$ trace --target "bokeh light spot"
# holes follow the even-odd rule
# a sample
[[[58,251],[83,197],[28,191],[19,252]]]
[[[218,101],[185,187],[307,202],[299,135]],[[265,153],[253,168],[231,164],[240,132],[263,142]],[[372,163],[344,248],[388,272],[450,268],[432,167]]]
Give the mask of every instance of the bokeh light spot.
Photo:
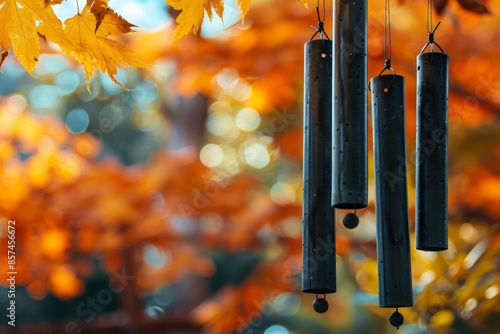
[[[500,291],[499,286],[496,284],[488,288],[485,292],[485,298],[489,299],[493,299],[496,295],[497,296]]]
[[[248,132],[255,130],[260,124],[260,116],[258,112],[254,109],[252,108],[242,108],[238,113],[236,117],[236,125],[242,130]]]
[[[210,133],[217,136],[223,136],[230,132],[234,125],[233,119],[228,113],[224,112],[216,112],[210,114],[207,121],[207,128]]]
[[[224,156],[224,153],[222,149],[219,145],[213,144],[207,144],[201,149],[200,154],[200,159],[203,164],[208,167],[215,167],[219,165],[223,160]]]
[[[27,106],[27,102],[24,96],[23,96],[19,94],[15,94],[15,95],[10,96],[7,101],[7,105],[8,109],[9,112],[17,114],[23,111],[24,111]]]
[[[151,82],[146,81],[136,86],[132,92],[132,96],[135,102],[141,105],[146,105],[154,101],[159,96],[157,87]],[[146,109],[141,109],[141,111],[149,111],[152,109],[150,108]]]
[[[29,96],[29,100],[33,107],[38,108],[55,108],[60,100],[60,96],[58,91],[55,86],[47,85],[38,85],[33,87],[30,91]]]
[[[467,241],[471,243],[475,243],[478,239],[479,238],[479,234],[476,228],[472,225],[468,223],[464,223],[460,225],[459,230],[459,235],[462,239]]]
[[[244,151],[245,159],[248,165],[252,167],[257,169],[261,169],[268,165],[270,161],[270,157],[269,153],[267,149],[263,144],[259,143],[254,143],[246,146]]]
[[[301,305],[301,299],[297,294],[293,293],[283,293],[275,298],[274,303],[276,313],[282,316],[291,316],[295,315],[298,311]]]
[[[250,98],[250,97],[252,93],[252,89],[251,85],[247,82],[243,80],[239,79],[241,80],[238,80],[237,84],[230,88],[230,95],[236,100],[242,102]]]
[[[149,245],[145,247],[144,252],[144,257],[145,261],[152,265],[157,267],[161,267],[165,265],[168,261],[169,260],[168,255],[164,251],[153,245]]]
[[[88,115],[86,111],[78,108],[73,110],[68,113],[65,120],[67,129],[73,134],[78,134],[82,133],[86,130],[89,125],[90,120]]]
[[[242,169],[240,164],[237,150],[233,148],[228,148],[230,149],[225,150],[224,155],[223,166],[226,171],[227,172],[231,175],[235,175],[241,172],[241,168]]]
[[[273,325],[269,327],[264,331],[264,334],[289,334],[290,332],[284,327],[280,325]]]
[[[58,92],[62,95],[67,95],[71,94],[77,90],[80,81],[78,73],[69,69],[58,74],[55,80],[55,83],[58,89]]]
[[[225,68],[221,70],[220,70],[218,74],[217,75],[217,82],[219,86],[225,89],[228,89],[232,87],[237,85],[239,78],[239,74],[237,70],[233,68]]]

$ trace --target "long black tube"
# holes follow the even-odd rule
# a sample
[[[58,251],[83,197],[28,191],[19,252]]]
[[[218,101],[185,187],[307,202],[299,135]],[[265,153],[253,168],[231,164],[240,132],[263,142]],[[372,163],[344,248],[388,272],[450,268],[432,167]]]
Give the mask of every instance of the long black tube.
[[[367,72],[367,13],[368,9],[366,0],[340,0],[335,2],[334,9],[334,41],[335,45],[334,60],[334,82],[333,93],[335,97],[333,122],[334,126],[333,143],[333,203],[334,208],[351,209],[365,208],[368,204],[367,159],[367,92],[366,88]]]
[[[447,213],[448,193],[448,96],[449,84],[448,79],[449,55],[435,52],[417,55],[417,104],[416,114],[417,120],[416,167],[416,246],[418,250],[433,251],[439,251],[448,249],[448,217]]]
[[[401,307],[413,305],[408,217],[406,167],[404,77],[397,75],[382,75],[371,79],[373,126],[374,158],[376,190],[376,204],[377,252],[379,287],[379,307]]]
[[[304,96],[304,127],[303,182],[303,264],[302,287],[303,292],[319,294],[332,293],[336,291],[336,267],[334,213],[331,205],[332,149],[332,42],[328,40],[316,40],[305,43]]]

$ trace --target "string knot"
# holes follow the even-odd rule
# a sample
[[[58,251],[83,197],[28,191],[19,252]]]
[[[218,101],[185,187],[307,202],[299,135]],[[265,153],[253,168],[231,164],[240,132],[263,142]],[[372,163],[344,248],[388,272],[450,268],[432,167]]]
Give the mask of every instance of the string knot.
[[[428,43],[433,44],[434,42],[434,32],[430,32],[429,34],[428,32]]]
[[[385,58],[384,66],[384,70],[391,70],[392,66],[391,68],[391,60],[392,59],[388,58],[386,60]]]
[[[320,7],[316,7],[317,14],[318,18],[318,26],[317,28],[311,25],[312,28],[316,30],[316,31],[310,39],[310,41],[314,39],[314,38],[319,32],[320,39],[323,40],[323,36],[325,36],[327,40],[331,40],[325,30],[324,25],[324,20],[322,20],[320,15],[319,8]]]
[[[434,41],[434,34],[440,24],[440,22],[438,22],[435,27],[431,30],[428,29],[428,40],[427,42],[422,49],[420,53],[421,54],[423,53],[428,46],[430,46],[431,51],[433,54],[434,50],[433,47],[434,45],[438,47],[442,53],[444,53],[443,49]]]

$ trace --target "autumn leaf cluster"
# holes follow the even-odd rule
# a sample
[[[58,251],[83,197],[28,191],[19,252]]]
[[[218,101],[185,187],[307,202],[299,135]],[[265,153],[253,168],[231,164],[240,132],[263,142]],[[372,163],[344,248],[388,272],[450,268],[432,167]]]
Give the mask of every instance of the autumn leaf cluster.
[[[31,0],[1,0],[0,5],[0,19],[2,23],[0,33],[1,65],[10,52],[11,47],[16,57],[30,75],[37,65],[40,54],[40,35],[46,40],[57,45],[64,54],[73,58],[83,65],[87,82],[89,82],[96,69],[107,74],[115,83],[120,84],[116,79],[117,66],[147,67],[148,65],[137,57],[132,50],[115,39],[120,36],[131,31],[134,26],[110,8],[107,0],[88,0],[85,7],[63,23],[59,19],[54,12],[53,6],[61,5],[62,0],[53,1]]]
[[[175,254],[168,265],[160,266],[144,261],[141,255],[133,258],[139,286],[146,291],[151,291],[165,283],[178,281],[187,271],[203,276],[213,275],[215,268],[213,261],[204,250],[211,249],[233,253],[248,251],[258,254],[276,247],[283,248],[278,255],[267,255],[255,268],[251,279],[245,281],[242,289],[223,289],[193,314],[193,320],[203,324],[212,324],[210,310],[221,313],[219,300],[228,300],[235,315],[244,316],[248,310],[258,309],[254,302],[254,293],[263,285],[280,292],[289,291],[299,267],[300,249],[300,235],[286,235],[286,218],[300,216],[300,204],[278,205],[271,200],[266,192],[258,191],[259,181],[251,175],[239,175],[229,179],[220,180],[196,158],[196,152],[172,153],[159,153],[150,164],[130,167],[122,167],[113,159],[98,161],[94,159],[100,148],[99,144],[90,134],[71,136],[60,122],[49,118],[41,119],[15,107],[15,97],[10,97],[0,105],[0,121],[7,126],[0,131],[0,184],[5,191],[0,194],[0,211],[3,216],[19,222],[16,232],[17,248],[16,252],[17,284],[26,286],[28,292],[36,299],[41,299],[50,293],[61,299],[71,299],[85,292],[85,279],[93,274],[92,258],[99,257],[109,271],[124,266],[124,253],[130,250],[135,254],[141,254],[147,245],[156,247],[161,253]],[[281,236],[277,240],[261,239],[254,231],[271,229]],[[197,224],[199,233],[190,234],[174,226],[180,224]],[[213,324],[230,330],[237,324],[232,322]],[[217,216],[223,225],[218,226],[205,223]],[[246,303],[243,308],[232,307],[242,300]],[[22,160],[17,153],[23,151],[28,157]],[[266,290],[261,290],[259,298],[266,299]],[[7,273],[6,263],[2,261],[0,268]],[[192,247],[195,239],[198,247]]]
[[[224,7],[224,0],[167,0],[167,2],[174,10],[179,11],[176,21],[178,24],[173,33],[172,42],[192,32],[199,37],[201,32],[201,28],[205,15],[209,18],[210,22],[213,18],[213,13],[214,11],[221,20],[223,19]],[[251,6],[251,0],[236,0],[241,12],[242,23],[244,23],[245,18]],[[301,0],[306,5],[307,7],[307,0]]]

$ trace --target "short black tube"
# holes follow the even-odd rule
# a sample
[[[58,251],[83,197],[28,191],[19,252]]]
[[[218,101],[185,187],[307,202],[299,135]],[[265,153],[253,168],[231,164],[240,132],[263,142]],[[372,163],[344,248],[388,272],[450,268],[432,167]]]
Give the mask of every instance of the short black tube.
[[[336,291],[336,265],[334,211],[331,206],[332,144],[332,42],[328,40],[316,40],[305,43],[304,96],[304,138],[303,171],[303,259],[302,288],[303,292],[321,294],[332,293]]]
[[[406,167],[404,77],[397,75],[383,75],[371,78],[372,104],[372,115],[373,129],[376,207],[377,249],[379,287],[379,307],[404,307],[413,305],[408,217]]]
[[[366,88],[367,72],[367,0],[339,0],[334,3],[334,42],[335,46],[334,59],[334,80],[333,93],[335,97],[333,122],[334,126],[333,137],[333,203],[334,208],[350,209],[365,208],[368,204],[367,159],[367,92]]]
[[[448,249],[448,214],[447,210],[448,196],[448,122],[449,55],[442,53],[425,53],[417,56],[417,96],[416,113],[417,123],[416,146],[416,226],[416,246],[418,250],[433,251],[440,251]]]

